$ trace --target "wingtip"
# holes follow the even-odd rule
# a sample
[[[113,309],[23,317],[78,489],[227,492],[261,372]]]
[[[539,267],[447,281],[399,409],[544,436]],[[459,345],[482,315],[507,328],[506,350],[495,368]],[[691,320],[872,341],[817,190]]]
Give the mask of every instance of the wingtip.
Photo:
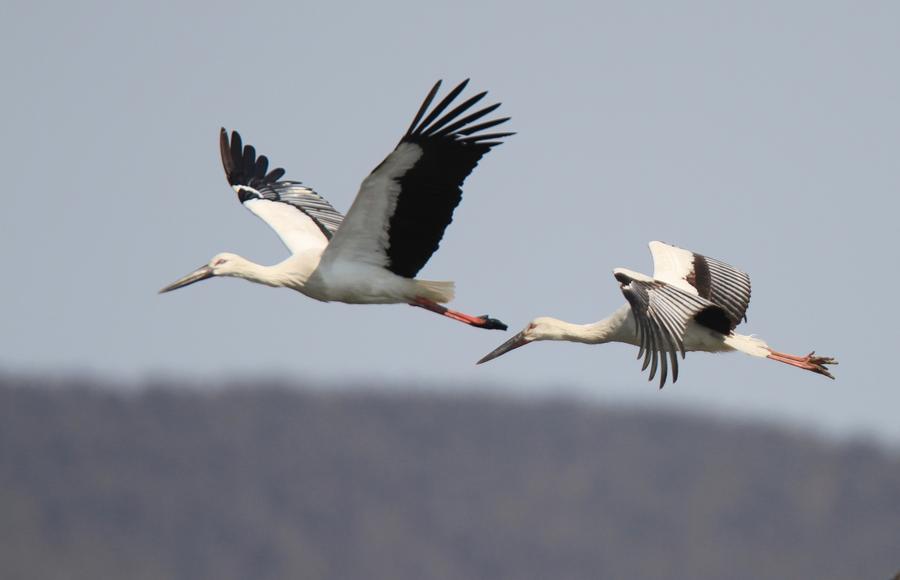
[[[236,141],[242,145],[241,141],[241,137],[238,131],[234,130],[229,131],[224,127],[220,127],[220,140],[226,143],[230,144]]]
[[[439,91],[443,83],[443,79],[438,79],[432,86],[428,92],[425,100],[430,102]]]
[[[660,391],[662,390],[667,383],[666,383],[665,379],[663,380],[662,380],[658,389]],[[674,384],[676,383],[678,379],[677,375],[674,375],[671,379],[671,383]]]
[[[234,164],[231,155],[231,147],[226,129],[223,127],[220,128],[220,154],[221,160],[228,184],[233,185],[232,173],[234,170]]]

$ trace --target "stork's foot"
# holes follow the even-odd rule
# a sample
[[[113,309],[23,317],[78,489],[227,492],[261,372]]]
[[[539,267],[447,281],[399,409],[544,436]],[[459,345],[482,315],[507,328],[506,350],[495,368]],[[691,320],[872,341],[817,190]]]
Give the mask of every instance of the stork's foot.
[[[807,355],[803,356],[792,355],[775,351],[770,351],[768,358],[823,375],[832,379],[835,377],[826,369],[827,365],[837,365],[838,361],[831,357],[815,356],[815,351],[811,352]]]
[[[504,331],[508,330],[508,326],[500,320],[490,317],[486,314],[479,317],[480,319],[484,321],[480,328],[488,329],[492,329]]]
[[[477,317],[453,310],[425,298],[418,298],[409,305],[423,308],[452,319],[475,327],[487,329],[507,330],[507,325],[497,319],[491,318],[487,315]]]

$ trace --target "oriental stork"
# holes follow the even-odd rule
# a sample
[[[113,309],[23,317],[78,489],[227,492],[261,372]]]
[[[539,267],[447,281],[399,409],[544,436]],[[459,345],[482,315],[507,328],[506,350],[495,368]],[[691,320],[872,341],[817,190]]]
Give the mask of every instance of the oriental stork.
[[[483,155],[514,133],[486,131],[508,121],[508,117],[478,121],[499,108],[499,103],[472,111],[473,106],[487,94],[483,91],[447,110],[466,87],[468,79],[449,92],[439,103],[428,111],[441,85],[441,80],[432,87],[396,148],[365,178],[346,216],[335,210],[325,199],[299,181],[283,180],[284,168],[269,170],[267,157],[257,154],[253,146],[243,145],[240,135],[234,130],[230,138],[223,127],[220,132],[220,151],[226,175],[240,202],[274,229],[292,255],[274,266],[263,266],[231,253],[220,253],[203,266],[160,290],[162,294],[214,276],[232,276],[275,287],[288,287],[317,300],[361,304],[408,303],[479,328],[507,330],[505,324],[486,315],[477,317],[443,307],[454,297],[454,282],[421,280],[414,277],[435,252],[461,198],[461,186]]]
[[[838,364],[834,358],[817,356],[812,352],[805,356],[790,355],[773,350],[761,339],[733,332],[737,325],[745,319],[751,291],[749,276],[724,262],[654,240],[649,245],[655,266],[653,278],[619,267],[613,271],[627,302],[606,319],[590,324],[578,325],[547,317],[533,319],[525,329],[479,360],[477,364],[481,364],[534,341],[551,340],[599,344],[610,342],[622,342],[639,347],[638,358],[644,357],[642,371],[650,365],[650,381],[660,367],[660,388],[664,387],[668,372],[667,357],[671,364],[673,383],[678,379],[678,352],[684,359],[686,351],[721,352],[738,351],[752,356],[763,357],[833,378],[826,366]]]

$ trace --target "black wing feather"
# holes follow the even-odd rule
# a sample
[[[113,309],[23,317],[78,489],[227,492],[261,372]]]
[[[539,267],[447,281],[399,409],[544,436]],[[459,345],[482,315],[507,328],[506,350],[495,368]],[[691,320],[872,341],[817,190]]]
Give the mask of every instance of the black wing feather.
[[[407,131],[407,135],[413,130],[419,122],[436,95],[443,81],[438,80],[426,96],[421,105]]]
[[[220,131],[220,149],[223,165],[229,184],[234,187],[242,203],[252,199],[265,199],[290,205],[307,215],[318,227],[327,238],[331,239],[343,220],[343,215],[332,207],[325,199],[299,181],[281,180],[286,171],[282,168],[275,168],[268,172],[269,162],[266,156],[262,155],[257,157],[255,148],[251,145],[244,145],[238,131],[232,131],[230,140],[227,132],[223,127]]]
[[[511,118],[509,117],[505,117],[496,119],[479,124],[467,127],[467,128],[456,131],[457,134],[462,135],[469,135],[473,133],[487,129],[506,122]]]
[[[468,99],[447,113],[440,119],[430,125],[426,133],[430,136],[439,136],[439,131],[444,127],[451,121],[455,119],[463,112],[469,109],[475,104],[483,99],[487,94],[487,92],[482,92]],[[480,114],[485,110],[480,110],[475,113],[480,118]],[[499,103],[492,107],[496,109]],[[489,113],[489,110],[483,114]],[[490,107],[485,108],[490,110]]]
[[[255,179],[264,179],[267,173],[268,165],[268,161],[267,156],[261,155],[258,159],[256,164],[254,176]]]
[[[464,89],[470,80],[466,79],[445,96],[435,107],[428,116],[424,119],[419,127],[428,127]],[[437,82],[436,87],[440,85],[440,81]]]
[[[422,148],[422,154],[413,167],[395,179],[401,186],[394,212],[389,222],[389,245],[386,249],[390,271],[403,277],[414,277],[437,249],[446,228],[452,220],[453,212],[461,199],[463,182],[476,166],[483,155],[513,133],[482,134],[478,132],[505,123],[509,118],[494,119],[475,125],[469,125],[495,110],[500,104],[491,105],[462,116],[487,94],[481,92],[440,116],[463,91],[469,80],[465,80],[448,93],[430,112],[426,113],[440,86],[440,80],[429,92],[400,143],[413,143]]]
[[[274,182],[280,180],[285,174],[285,170],[281,168],[276,168],[268,173],[263,179],[267,182]]]
[[[437,131],[433,128],[429,135],[437,137],[445,136],[457,132],[461,128],[496,110],[500,106],[500,102],[493,105],[488,107],[487,107],[458,120],[451,124]]]

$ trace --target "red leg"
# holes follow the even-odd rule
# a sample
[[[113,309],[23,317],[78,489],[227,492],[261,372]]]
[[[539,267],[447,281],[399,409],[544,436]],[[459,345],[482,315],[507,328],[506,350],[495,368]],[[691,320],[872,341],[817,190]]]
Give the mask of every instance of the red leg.
[[[444,306],[427,299],[419,297],[414,302],[410,303],[410,306],[420,307],[466,324],[485,329],[490,329],[507,330],[507,326],[500,321],[489,317],[486,315],[479,317],[474,316],[450,309]]]
[[[828,377],[834,379],[834,376],[827,370],[826,365],[835,365],[839,363],[831,357],[822,357],[816,356],[814,351],[805,356],[792,355],[771,350],[767,358],[793,366],[814,372]]]
[[[774,351],[770,351],[774,355],[776,355],[781,358],[788,359],[794,361],[802,362],[806,362],[815,355],[815,351],[810,352],[808,355],[802,356],[788,354]]]

